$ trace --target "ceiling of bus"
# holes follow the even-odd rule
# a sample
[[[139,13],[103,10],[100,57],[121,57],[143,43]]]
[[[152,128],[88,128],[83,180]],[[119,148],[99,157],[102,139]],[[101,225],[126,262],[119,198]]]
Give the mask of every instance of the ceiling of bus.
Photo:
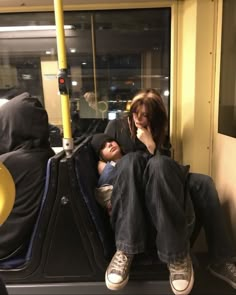
[[[119,52],[123,47],[126,52],[130,50],[129,48],[136,48],[136,51],[142,51],[145,46],[155,37],[155,47],[159,47],[166,30],[166,13],[159,13],[157,18],[145,18],[148,19],[148,23],[143,21],[142,12],[141,17],[137,12],[135,15],[135,20],[128,14],[114,13],[110,12],[109,14],[96,12],[96,19],[95,26],[97,37],[97,44],[101,39],[103,43],[100,47],[107,51],[109,50],[115,53],[117,45]],[[1,47],[0,50],[1,54],[14,54],[17,52],[21,52],[21,54],[33,54],[38,51],[44,52],[49,48],[53,47],[52,43],[55,43],[55,31],[47,31],[37,32],[37,39],[34,31],[25,31],[21,32],[0,32]],[[66,30],[67,43],[72,43],[70,47],[75,46],[73,42],[77,42],[78,36],[84,40],[91,38],[91,21],[90,14],[86,12],[80,12],[80,14],[69,12],[65,16],[65,24],[75,25],[74,30]],[[19,26],[30,25],[54,25],[55,21],[51,11],[42,13],[38,12],[34,12],[32,13],[24,14],[23,18],[21,14],[8,14],[3,14],[0,19],[0,26],[10,26],[14,25]],[[143,42],[134,42],[131,36],[123,40],[122,45],[118,44],[117,43],[120,37],[116,40],[117,34],[124,36],[126,31],[132,32],[132,34],[138,34],[145,31],[145,35],[148,40],[142,39]],[[80,52],[87,52],[80,43]],[[146,13],[147,15],[150,13],[147,9]],[[1,7],[1,0],[0,1],[0,9]],[[86,42],[81,43],[86,45]]]
[[[149,10],[145,12],[147,14],[146,18],[149,22],[144,22],[143,17],[136,13],[135,20],[130,15],[117,12],[101,13],[97,10],[95,19],[96,39],[96,46],[99,50],[99,54],[114,53],[122,54],[146,52],[147,48],[153,48],[154,51],[163,50],[160,44],[164,44],[163,40],[168,32],[166,21],[166,13],[158,14],[158,17],[150,17]],[[56,35],[55,31],[38,31],[37,34],[33,31],[26,31],[20,32],[0,32],[0,56],[10,59],[11,64],[21,64],[24,60],[25,56],[40,56],[46,59],[50,57],[45,55],[49,48],[53,55],[56,51]],[[66,24],[74,25],[74,29],[65,31],[67,48],[76,48],[80,58],[76,57],[76,63],[80,64],[84,57],[84,55],[88,55],[88,48],[91,49],[91,12],[86,11],[78,13],[71,11],[66,13],[64,19]],[[35,12],[22,14],[14,14],[10,13],[2,14],[0,20],[0,26],[9,26],[42,25],[55,24],[53,12],[42,12],[35,10]],[[53,6],[53,0],[27,0],[23,2],[23,0],[0,0],[0,11],[5,5],[6,10],[11,11],[10,6],[17,8],[17,5],[32,6],[49,4]],[[64,0],[63,3],[69,4],[88,3],[92,4],[98,2],[98,0]],[[118,0],[107,0],[107,3],[118,3]],[[124,0],[119,0],[119,3],[128,3]],[[135,0],[132,2],[144,2],[144,0]],[[141,38],[136,38],[138,33]],[[78,41],[83,39],[83,43]]]

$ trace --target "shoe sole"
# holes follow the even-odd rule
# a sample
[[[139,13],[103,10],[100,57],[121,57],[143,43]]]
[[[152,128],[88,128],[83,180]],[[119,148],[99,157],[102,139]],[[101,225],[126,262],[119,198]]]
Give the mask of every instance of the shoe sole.
[[[227,283],[233,288],[236,289],[236,284],[234,283],[230,280],[223,276],[219,274],[209,267],[208,268],[208,269],[212,275],[216,276],[218,278],[223,280]]]
[[[173,287],[170,281],[171,288],[174,294],[177,295],[188,295],[191,291],[193,287],[194,281],[194,274],[193,267],[191,267],[192,274],[191,279],[188,286],[185,290],[181,291],[176,290],[174,287],[174,285]]]
[[[109,281],[107,274],[107,273],[106,271],[105,277],[105,281],[107,288],[114,291],[119,290],[125,287],[128,282],[129,278],[129,276],[127,276],[127,278],[123,281],[119,283],[113,283]]]

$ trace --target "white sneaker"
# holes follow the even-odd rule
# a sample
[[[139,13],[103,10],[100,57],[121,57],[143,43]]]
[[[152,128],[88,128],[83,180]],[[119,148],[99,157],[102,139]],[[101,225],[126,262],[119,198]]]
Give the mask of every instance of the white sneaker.
[[[132,262],[133,256],[134,255],[128,255],[123,252],[118,250],[114,255],[107,269],[105,276],[105,280],[107,288],[111,290],[119,290],[123,288],[127,283],[129,279],[129,270]]]
[[[188,255],[186,258],[175,263],[171,264],[168,265],[168,266],[170,273],[170,283],[173,293],[177,295],[188,295],[191,291],[193,286],[194,280],[194,273],[190,256]]]

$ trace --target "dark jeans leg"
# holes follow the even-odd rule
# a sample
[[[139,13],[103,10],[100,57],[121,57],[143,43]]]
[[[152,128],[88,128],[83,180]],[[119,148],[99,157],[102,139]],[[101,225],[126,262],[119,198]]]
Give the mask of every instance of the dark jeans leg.
[[[169,263],[174,262],[178,259],[185,258],[189,250],[189,239],[186,215],[184,210],[185,206],[185,182],[187,173],[185,173],[177,163],[167,156],[156,155],[149,159],[145,172],[145,176],[146,190],[145,195],[147,208],[150,213],[153,223],[157,231],[156,245],[160,259],[164,262]]]
[[[144,196],[143,183],[142,184],[143,174],[147,161],[142,155],[141,153],[136,152],[134,153],[130,153],[122,157],[116,165],[116,178],[113,185],[113,190],[111,202],[112,202],[112,210],[111,223],[115,233],[116,245],[117,249],[121,250],[128,254],[135,254],[144,252],[146,244],[146,217]]]
[[[190,173],[188,181],[189,188],[195,211],[197,221],[202,224],[205,231],[206,237],[207,242],[209,250],[209,255],[211,262],[222,262],[226,260],[230,260],[235,257],[235,253],[224,222],[223,214],[217,191],[214,183],[211,177],[202,174]]]

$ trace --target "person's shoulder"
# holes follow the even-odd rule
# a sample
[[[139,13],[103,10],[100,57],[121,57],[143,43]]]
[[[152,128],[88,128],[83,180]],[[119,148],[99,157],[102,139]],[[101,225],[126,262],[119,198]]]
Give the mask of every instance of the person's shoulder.
[[[105,133],[111,136],[114,136],[114,133],[116,129],[116,119],[114,120],[109,121],[105,129],[104,133]]]
[[[107,129],[112,128],[116,128],[114,129],[118,128],[128,126],[128,121],[127,117],[123,117],[121,118],[117,118],[113,120],[109,121],[108,126],[107,124]]]
[[[108,126],[115,126],[117,123],[119,119],[113,119],[112,121],[111,119],[108,123]]]
[[[20,149],[3,154],[0,157],[0,161],[4,162],[8,165],[12,167],[17,166],[21,167],[22,170],[29,170],[33,168],[38,169],[42,169],[48,161],[54,154],[54,153],[51,148],[47,148],[49,149],[41,149],[30,150]]]
[[[119,124],[126,124],[124,125],[128,124],[128,117],[126,116],[124,116],[120,118],[116,118],[115,121]]]

